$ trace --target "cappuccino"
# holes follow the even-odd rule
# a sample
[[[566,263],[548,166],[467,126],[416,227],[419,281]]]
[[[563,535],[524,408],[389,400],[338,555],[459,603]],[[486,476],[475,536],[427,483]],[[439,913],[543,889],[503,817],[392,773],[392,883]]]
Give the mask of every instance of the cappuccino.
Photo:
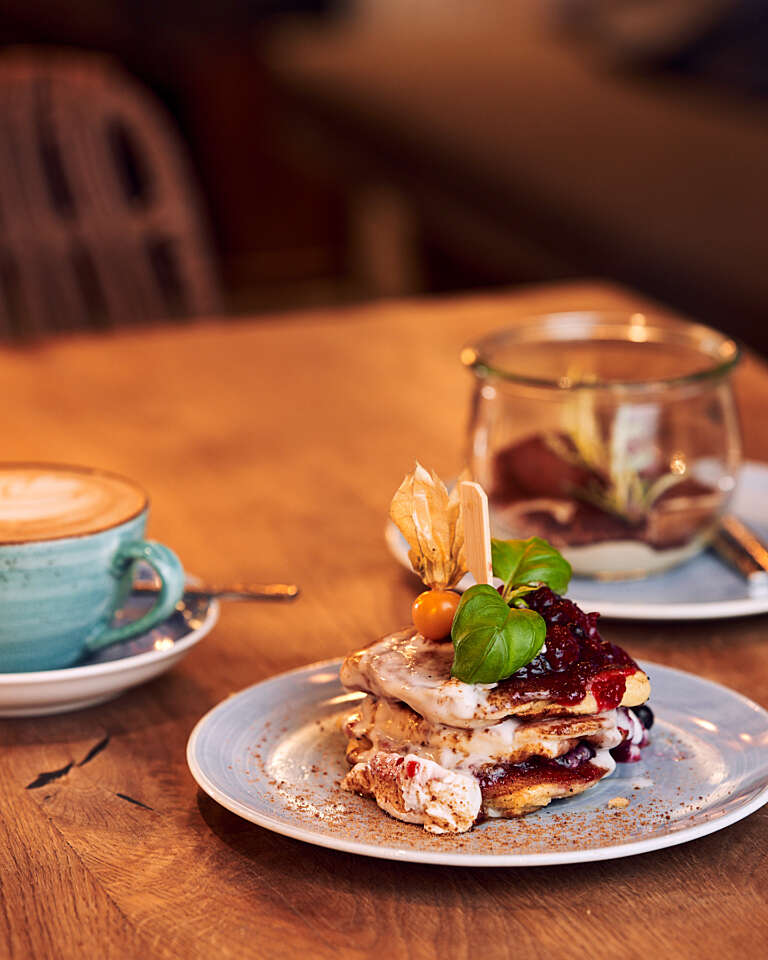
[[[109,529],[135,517],[146,507],[147,498],[141,488],[124,478],[109,473],[75,467],[39,464],[0,464],[0,544],[18,544],[82,536]]]

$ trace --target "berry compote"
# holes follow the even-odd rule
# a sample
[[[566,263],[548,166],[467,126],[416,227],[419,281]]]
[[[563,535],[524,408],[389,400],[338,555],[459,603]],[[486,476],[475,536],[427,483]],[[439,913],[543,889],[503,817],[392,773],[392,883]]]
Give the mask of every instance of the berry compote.
[[[604,768],[593,765],[591,761],[595,756],[595,749],[587,743],[581,742],[566,755],[556,758],[548,758],[533,756],[521,762],[488,764],[477,768],[474,772],[485,796],[492,796],[496,793],[503,792],[513,786],[531,786],[542,783],[587,783],[601,779],[606,773]]]
[[[544,651],[498,686],[504,690],[504,695],[519,702],[546,699],[565,706],[580,702],[590,690],[594,694],[599,712],[615,709],[621,702],[625,691],[626,678],[639,669],[634,660],[621,648],[603,640],[597,628],[598,613],[585,613],[573,602],[555,593],[548,587],[542,587],[524,596],[526,604],[544,618],[547,629]]]

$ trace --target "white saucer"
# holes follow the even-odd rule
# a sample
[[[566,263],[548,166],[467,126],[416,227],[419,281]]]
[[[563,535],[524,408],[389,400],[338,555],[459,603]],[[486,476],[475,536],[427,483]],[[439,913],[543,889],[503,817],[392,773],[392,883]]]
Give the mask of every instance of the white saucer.
[[[686,563],[667,572],[636,581],[605,582],[579,577],[573,577],[567,595],[583,608],[600,612],[603,616],[618,619],[659,620],[683,620],[714,619],[768,613],[768,596],[750,596],[745,580],[710,551],[706,551]],[[730,510],[768,540],[768,465],[751,461],[742,467]],[[390,551],[403,566],[410,569],[407,553],[407,544],[391,521],[385,531],[385,538]],[[468,575],[459,585],[459,589],[465,589],[474,581]]]
[[[98,652],[74,667],[45,671],[0,674],[0,717],[40,716],[84,708],[110,700],[132,687],[154,678],[168,670],[178,662],[214,627],[219,615],[219,602],[188,595],[174,613],[152,630],[126,641],[112,645]],[[153,601],[147,593],[134,592],[123,610],[126,620],[135,619],[148,609]]]
[[[187,763],[200,788],[225,808],[269,830],[313,844],[372,857],[470,867],[543,865],[582,862],[629,856],[683,843],[722,829],[754,812],[768,801],[768,713],[734,691],[691,674],[655,664],[640,664],[650,675],[656,720],[640,763],[618,764],[616,772],[577,797],[555,801],[548,807],[516,820],[490,820],[465,834],[434,836],[415,825],[393,820],[371,801],[341,790],[340,781],[349,768],[340,719],[364,694],[346,692],[339,681],[337,660],[283,673],[226,699],[198,721],[187,746]],[[625,810],[611,809],[608,802],[618,796],[630,801]]]

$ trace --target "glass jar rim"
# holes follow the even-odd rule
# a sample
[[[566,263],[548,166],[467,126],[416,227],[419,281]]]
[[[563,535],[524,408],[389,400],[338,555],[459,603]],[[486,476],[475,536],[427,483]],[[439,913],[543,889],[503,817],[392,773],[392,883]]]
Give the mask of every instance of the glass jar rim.
[[[562,391],[585,390],[655,390],[720,379],[730,372],[741,359],[741,349],[736,340],[707,325],[671,317],[661,312],[583,309],[525,315],[513,326],[504,327],[464,346],[460,354],[462,363],[481,378],[491,377],[520,385]],[[711,365],[703,369],[677,376],[630,380],[572,380],[565,375],[559,378],[537,377],[502,368],[493,361],[493,351],[503,345],[610,340],[637,343],[675,344],[689,347],[692,351],[711,360]]]

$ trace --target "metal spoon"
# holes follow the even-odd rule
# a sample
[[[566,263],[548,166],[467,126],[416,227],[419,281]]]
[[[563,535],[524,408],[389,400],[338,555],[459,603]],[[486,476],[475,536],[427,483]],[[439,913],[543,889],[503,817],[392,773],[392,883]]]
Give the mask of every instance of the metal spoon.
[[[185,597],[195,597],[205,599],[214,598],[239,601],[260,600],[281,601],[295,599],[299,594],[299,589],[297,585],[280,583],[268,584],[241,584],[237,583],[225,586],[204,584],[200,585],[188,584],[185,588]],[[134,591],[150,593],[157,593],[159,588],[155,584],[144,582],[134,583]]]

